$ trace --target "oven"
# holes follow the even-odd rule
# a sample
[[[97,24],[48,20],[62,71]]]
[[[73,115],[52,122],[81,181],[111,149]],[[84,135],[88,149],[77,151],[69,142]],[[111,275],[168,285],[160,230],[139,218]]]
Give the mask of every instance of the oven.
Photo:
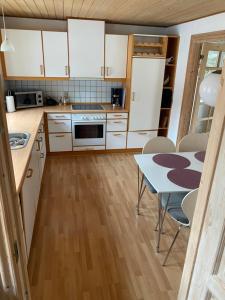
[[[94,145],[101,146],[99,145],[104,146],[105,144],[106,121],[106,114],[75,114],[73,115],[72,126],[73,142],[73,146],[96,146]]]

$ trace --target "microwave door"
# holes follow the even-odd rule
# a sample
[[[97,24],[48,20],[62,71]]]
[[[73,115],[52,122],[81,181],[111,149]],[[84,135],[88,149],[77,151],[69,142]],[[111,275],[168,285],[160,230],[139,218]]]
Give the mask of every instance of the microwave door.
[[[16,106],[17,110],[18,108],[35,107],[37,105],[36,100],[36,94],[34,93],[32,94],[17,94],[16,97]]]

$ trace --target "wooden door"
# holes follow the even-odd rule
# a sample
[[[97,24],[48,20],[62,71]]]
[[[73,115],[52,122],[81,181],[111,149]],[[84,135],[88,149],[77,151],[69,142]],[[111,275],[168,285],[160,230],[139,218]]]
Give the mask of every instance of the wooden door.
[[[126,35],[120,35],[106,34],[105,39],[105,78],[126,78],[127,54],[128,40],[128,36]]]
[[[70,77],[87,78],[104,78],[104,47],[105,25],[104,21],[82,20],[69,19],[68,22],[69,53],[70,73]]]
[[[129,131],[146,130],[153,130],[158,128],[162,93],[163,83],[165,64],[165,59],[134,58],[132,66],[131,93],[131,98],[129,126]]]
[[[41,31],[27,30],[20,30],[8,29],[7,34],[9,39],[15,47],[15,52],[4,52],[6,71],[8,77],[43,77],[44,75],[43,57],[42,46],[42,42]]]
[[[202,300],[207,299],[216,299],[220,300],[225,299],[225,207],[225,150],[225,105],[224,101],[225,95],[225,87],[224,82],[217,101],[215,109],[213,121],[208,144],[200,186],[188,247],[181,283],[178,299]]]
[[[45,76],[48,77],[69,77],[68,58],[68,49],[67,32],[56,32],[44,31],[42,32],[43,38],[43,49],[44,53],[45,71]]]

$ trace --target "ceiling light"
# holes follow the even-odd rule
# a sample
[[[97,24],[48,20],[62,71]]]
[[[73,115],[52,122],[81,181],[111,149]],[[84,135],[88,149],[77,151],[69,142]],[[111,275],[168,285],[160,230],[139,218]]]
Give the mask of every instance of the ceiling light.
[[[208,105],[212,107],[215,107],[217,98],[218,98],[219,91],[221,87],[220,78],[221,80],[221,74],[210,73],[210,74],[205,77],[202,81],[199,88],[199,93],[200,97],[204,103],[204,104]]]
[[[7,36],[5,22],[4,12],[3,3],[2,4],[2,15],[3,19],[4,33],[4,39],[1,45],[0,50],[0,51],[5,52],[10,52],[15,51],[15,48],[14,47],[8,39]]]

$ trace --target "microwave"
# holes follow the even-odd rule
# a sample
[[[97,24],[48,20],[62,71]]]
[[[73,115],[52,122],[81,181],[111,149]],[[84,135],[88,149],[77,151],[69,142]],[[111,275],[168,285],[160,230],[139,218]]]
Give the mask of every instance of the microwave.
[[[39,107],[43,106],[44,102],[43,99],[43,95],[42,91],[30,91],[28,92],[15,92],[15,94],[14,96],[16,109],[31,108],[35,107]]]

